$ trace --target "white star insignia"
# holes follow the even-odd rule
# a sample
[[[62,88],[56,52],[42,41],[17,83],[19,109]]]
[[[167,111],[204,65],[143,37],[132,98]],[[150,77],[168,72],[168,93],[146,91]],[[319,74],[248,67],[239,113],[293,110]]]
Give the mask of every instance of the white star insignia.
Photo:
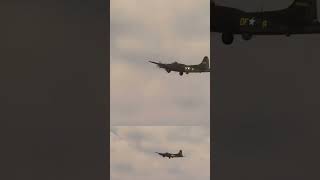
[[[249,25],[252,26],[254,26],[256,20],[255,20],[253,16],[249,21]]]

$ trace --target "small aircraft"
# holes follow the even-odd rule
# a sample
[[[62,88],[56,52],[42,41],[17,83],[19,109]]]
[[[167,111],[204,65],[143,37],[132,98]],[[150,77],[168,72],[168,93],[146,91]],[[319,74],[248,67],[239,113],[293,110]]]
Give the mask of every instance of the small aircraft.
[[[184,157],[182,153],[182,150],[180,150],[177,154],[167,153],[169,152],[164,153],[154,152],[162,156],[163,157],[168,157],[169,159],[172,158]]]
[[[279,10],[272,11],[250,12],[246,12],[239,9],[217,5],[213,0],[210,1],[211,10],[211,23],[210,31],[215,32],[222,33],[222,40],[224,44],[229,45],[233,43],[235,33],[241,35],[243,40],[250,40],[253,35],[284,35],[289,36],[293,34],[311,34],[320,33],[320,24],[317,15],[317,0],[294,0],[292,4],[288,8]]]
[[[183,73],[189,74],[187,73],[195,73],[210,72],[209,59],[207,56],[205,56],[200,64],[196,65],[189,65],[181,64],[177,62],[174,62],[169,64],[165,64],[158,62],[148,61],[150,62],[158,65],[159,68],[163,68],[169,73],[172,71],[180,72],[179,73],[182,77]]]

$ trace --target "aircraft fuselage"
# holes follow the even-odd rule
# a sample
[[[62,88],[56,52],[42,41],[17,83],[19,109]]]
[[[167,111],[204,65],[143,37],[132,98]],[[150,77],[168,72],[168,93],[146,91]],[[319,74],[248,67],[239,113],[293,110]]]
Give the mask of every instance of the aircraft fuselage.
[[[213,26],[213,32],[231,32],[234,34],[238,34],[247,33],[271,35],[274,34],[285,34],[289,33],[294,34],[302,34],[313,33],[319,32],[320,28],[319,23],[314,23],[305,21],[302,14],[292,12],[284,10],[265,12],[258,13],[256,12],[247,12],[241,11],[237,9],[224,7],[221,6],[214,9],[214,17]],[[293,19],[292,15],[296,16]],[[217,18],[219,17],[225,17],[223,18]]]
[[[164,69],[169,73],[172,71],[180,72],[178,73],[181,75],[183,75],[183,73],[187,73],[185,74],[191,73],[195,73],[210,72],[209,58],[206,56],[205,56],[200,64],[194,65],[187,65],[176,62],[168,64],[164,64],[159,62],[149,61],[150,62],[157,65],[159,68],[163,68]]]
[[[235,8],[220,6],[211,3],[213,13],[211,17],[211,32],[217,32],[222,33],[222,39],[225,44],[231,44],[233,40],[233,34],[241,34],[243,39],[247,40],[251,39],[252,35],[286,35],[288,36],[292,34],[305,34],[320,33],[320,24],[317,20],[316,13],[316,1],[312,0],[295,0],[293,4],[289,8],[281,10],[261,12],[246,12]]]
[[[181,72],[190,73],[194,73],[209,72],[209,69],[205,68],[206,67],[202,68],[198,65],[188,65],[176,63],[176,64],[174,63],[172,64],[165,64],[161,65],[166,69],[170,69],[172,71]]]
[[[169,159],[171,158],[184,157],[180,154],[177,154],[165,153],[157,153],[163,157],[168,157]]]

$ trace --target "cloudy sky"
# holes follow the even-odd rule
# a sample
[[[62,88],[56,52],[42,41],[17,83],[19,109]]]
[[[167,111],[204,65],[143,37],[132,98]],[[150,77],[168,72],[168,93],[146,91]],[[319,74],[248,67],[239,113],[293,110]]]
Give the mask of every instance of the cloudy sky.
[[[209,0],[189,0],[181,1],[163,0],[159,1],[141,0],[134,1],[130,0],[111,0],[111,80],[111,125],[202,125],[209,124],[210,112],[210,83],[209,85],[210,76],[208,73],[196,74],[191,74],[180,77],[178,73],[172,72],[169,74],[162,69],[157,68],[154,64],[150,64],[148,60],[160,61],[164,63],[169,63],[176,61],[187,64],[199,64],[202,60],[204,56],[210,56],[209,51],[210,34],[209,30],[210,26],[210,4]]]
[[[111,175],[111,180],[121,180],[125,179],[142,180],[164,180],[176,180],[181,179],[188,180],[192,180],[196,179],[201,180],[210,180],[210,132],[208,127],[202,126],[119,126],[115,126],[111,128],[110,137],[110,160],[111,165],[110,169]],[[164,158],[155,153],[155,151],[176,153],[181,149],[183,150],[184,158],[176,158],[172,159]]]

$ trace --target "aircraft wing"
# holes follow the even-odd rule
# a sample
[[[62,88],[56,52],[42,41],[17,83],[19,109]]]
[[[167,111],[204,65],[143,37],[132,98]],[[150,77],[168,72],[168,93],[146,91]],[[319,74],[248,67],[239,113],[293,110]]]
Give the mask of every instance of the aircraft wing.
[[[164,65],[162,63],[151,61],[148,62],[159,65]]]
[[[159,62],[149,61],[150,62],[159,66],[160,67],[164,67],[166,65]]]
[[[160,68],[166,68],[166,64],[160,63],[161,62],[148,61],[151,63],[155,64]]]
[[[165,157],[165,155],[161,153],[157,152],[154,152],[163,157]]]

